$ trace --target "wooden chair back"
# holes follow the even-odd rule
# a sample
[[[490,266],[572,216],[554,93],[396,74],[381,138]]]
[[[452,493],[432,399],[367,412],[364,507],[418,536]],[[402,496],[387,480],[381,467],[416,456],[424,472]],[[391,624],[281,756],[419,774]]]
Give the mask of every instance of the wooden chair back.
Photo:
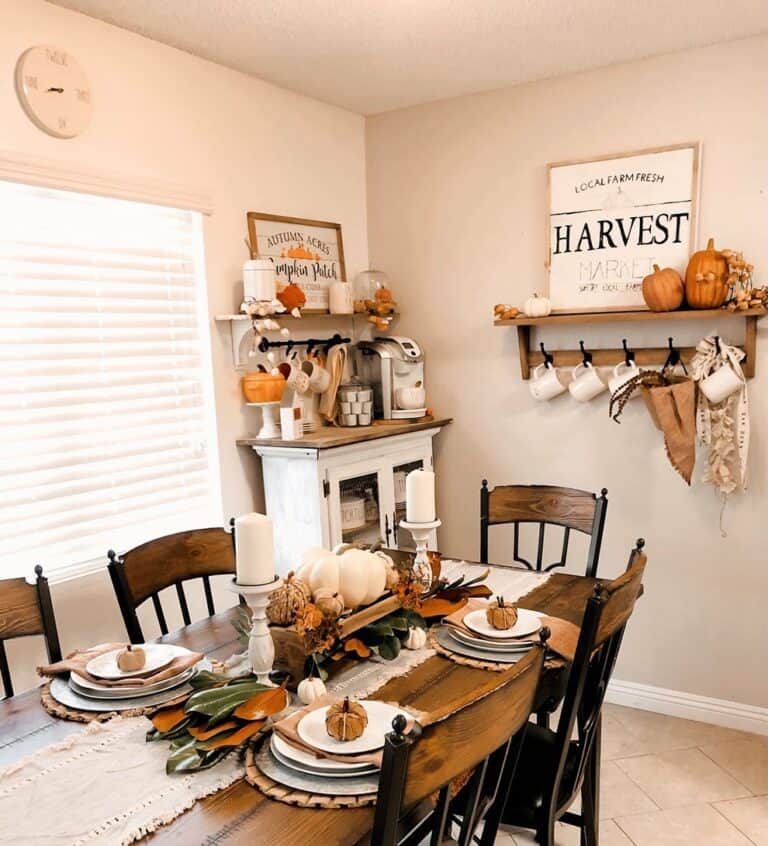
[[[513,560],[531,570],[546,571],[566,565],[571,530],[591,536],[585,575],[595,578],[597,570],[607,510],[607,489],[603,488],[599,496],[587,491],[553,486],[531,485],[513,485],[497,486],[489,491],[487,480],[483,478],[480,495],[480,561],[488,564],[488,543],[489,527],[493,525],[513,524]],[[538,524],[538,539],[535,564],[520,555],[520,525],[525,523]],[[551,526],[563,527],[562,545],[559,560],[546,566],[543,561],[546,529]]]
[[[5,641],[13,638],[37,635],[44,636],[49,661],[53,663],[61,660],[61,651],[48,581],[43,575],[42,567],[38,565],[35,569],[36,579],[35,583],[29,583],[23,578],[0,580],[0,677],[3,683],[4,697],[10,697],[14,693],[5,647]]]
[[[630,558],[626,572],[608,584],[596,586],[594,595],[588,600],[556,735],[558,758],[551,798],[550,814],[557,818],[572,804],[582,785],[586,768],[595,745],[605,693],[616,662],[627,622],[642,591],[642,581],[647,559],[643,551],[644,541],[640,539]],[[572,744],[574,726],[577,730],[576,741],[577,759],[570,763],[567,790],[562,787],[566,763]]]
[[[530,650],[517,666],[519,672],[491,693],[425,730],[404,734],[406,723],[403,717],[394,718],[392,732],[386,739],[370,846],[399,846],[419,842],[431,832],[431,844],[442,844],[448,824],[452,781],[473,771],[463,790],[467,791],[459,841],[452,841],[462,846],[470,843],[478,825],[484,818],[489,831],[497,828],[501,811],[506,801],[505,789],[511,782],[543,666],[548,630],[544,630],[541,643]],[[409,812],[434,794],[438,794],[437,804],[402,836],[402,820]],[[496,820],[487,819],[496,810]]]
[[[189,626],[191,619],[183,582],[198,578],[202,580],[208,614],[213,615],[215,611],[210,581],[210,576],[235,573],[235,561],[232,535],[222,528],[206,528],[177,533],[149,541],[119,556],[112,549],[108,553],[108,568],[130,640],[134,643],[142,643],[145,639],[135,609],[148,599],[152,601],[162,635],[169,632],[159,593],[170,586],[175,586],[184,624]]]

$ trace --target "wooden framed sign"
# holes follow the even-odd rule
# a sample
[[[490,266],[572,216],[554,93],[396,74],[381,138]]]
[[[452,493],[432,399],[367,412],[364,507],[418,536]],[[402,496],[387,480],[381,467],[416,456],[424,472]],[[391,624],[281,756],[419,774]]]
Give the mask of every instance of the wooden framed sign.
[[[642,279],[651,272],[654,264],[684,272],[695,238],[695,219],[698,188],[699,144],[693,143],[607,156],[596,159],[549,164],[549,282],[548,293],[554,311],[646,310],[641,291]]]
[[[329,312],[328,287],[331,282],[346,279],[341,226],[337,223],[251,212],[247,212],[249,238],[252,254],[274,259],[279,287],[295,283],[302,289],[306,297],[305,310]]]

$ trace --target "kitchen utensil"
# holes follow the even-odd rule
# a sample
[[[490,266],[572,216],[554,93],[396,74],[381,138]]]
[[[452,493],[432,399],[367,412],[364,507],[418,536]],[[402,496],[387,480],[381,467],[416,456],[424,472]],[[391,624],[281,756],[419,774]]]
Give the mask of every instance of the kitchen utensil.
[[[721,367],[697,383],[699,388],[709,401],[710,403],[715,404],[722,402],[734,393],[742,388],[744,384],[741,379],[731,367],[724,363]]]
[[[566,388],[560,377],[559,370],[553,365],[547,363],[543,363],[534,368],[529,384],[529,390],[534,399],[541,401],[547,401],[564,392]]]
[[[370,342],[360,342],[357,346],[357,371],[361,379],[369,383],[373,388],[374,416],[386,419],[414,419],[424,416],[425,394],[420,404],[401,405],[398,401],[397,392],[399,388],[424,388],[424,353],[418,343],[410,337],[377,338]],[[364,402],[370,400],[370,396],[358,396],[358,401]]]
[[[596,368],[590,363],[583,362],[577,365],[573,370],[573,376],[568,388],[570,393],[573,398],[580,402],[587,402],[591,400],[602,392],[607,389],[607,385]]]
[[[323,393],[328,387],[330,383],[330,375],[326,369],[315,359],[309,359],[301,363],[301,368],[308,377],[309,381],[308,385],[310,390],[315,393]]]
[[[640,375],[640,369],[633,359],[630,362],[622,361],[613,368],[613,378],[608,382],[609,392],[613,395],[619,391],[632,379]],[[640,395],[636,391],[632,396],[634,397]]]

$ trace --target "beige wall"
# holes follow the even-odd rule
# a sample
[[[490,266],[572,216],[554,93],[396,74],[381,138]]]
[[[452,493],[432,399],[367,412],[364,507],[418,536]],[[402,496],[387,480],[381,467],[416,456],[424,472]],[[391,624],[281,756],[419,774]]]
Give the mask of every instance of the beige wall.
[[[768,366],[767,326],[759,331],[758,377],[750,383],[752,421],[751,488],[746,496],[732,499],[726,513],[727,539],[718,534],[718,500],[698,479],[690,491],[668,466],[660,438],[639,405],[627,412],[621,426],[609,421],[604,400],[583,407],[563,397],[548,405],[535,405],[519,375],[515,330],[491,327],[491,308],[496,301],[517,303],[545,286],[546,162],[696,140],[704,142],[700,235],[716,235],[720,243],[740,249],[755,263],[761,282],[768,277],[767,201],[768,175],[768,38],[763,37],[385,114],[367,121],[369,246],[372,262],[391,273],[403,314],[397,331],[415,336],[427,349],[427,388],[434,408],[457,419],[441,436],[437,465],[443,548],[456,555],[477,556],[478,488],[484,474],[494,483],[552,483],[592,489],[608,486],[610,499],[602,574],[619,573],[635,536],[647,537],[649,558],[646,595],[631,626],[617,675],[621,679],[768,707],[766,596],[766,442]],[[582,335],[595,346],[617,347],[624,332],[635,345],[665,343],[668,328],[683,343],[696,340],[689,325],[665,323],[663,327],[606,326]],[[548,329],[546,340],[575,346],[580,333]],[[491,549],[496,560],[512,558],[509,542]]]
[[[234,311],[240,300],[240,267],[244,258],[245,213],[250,209],[342,222],[348,272],[353,274],[367,262],[365,190],[364,123],[360,116],[305,98],[70,11],[35,0],[0,0],[0,151],[60,162],[67,167],[133,175],[139,181],[159,180],[211,195],[215,213],[204,221],[210,315]],[[16,60],[25,48],[40,43],[60,44],[77,57],[89,75],[95,103],[92,124],[80,138],[64,141],[47,137],[29,122],[15,98],[13,77]],[[251,486],[257,481],[255,456],[238,449],[233,441],[248,430],[243,418],[238,381],[232,367],[227,328],[212,327],[212,339],[224,515],[250,510],[255,504]],[[119,638],[123,631],[106,572],[54,587],[53,593],[65,650],[99,638]],[[18,664],[26,666],[29,648],[13,644]],[[19,677],[20,684],[31,681],[29,674]]]

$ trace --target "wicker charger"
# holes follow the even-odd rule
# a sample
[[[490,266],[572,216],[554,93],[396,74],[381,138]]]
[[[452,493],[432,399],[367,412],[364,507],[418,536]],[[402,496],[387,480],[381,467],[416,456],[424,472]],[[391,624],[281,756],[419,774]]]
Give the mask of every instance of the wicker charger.
[[[190,694],[189,690],[176,697],[157,705],[148,706],[100,712],[96,711],[85,711],[68,707],[57,701],[50,693],[51,681],[47,681],[40,689],[41,703],[46,712],[53,716],[66,720],[84,723],[97,722],[104,722],[118,716],[124,717],[151,716],[159,710],[178,705],[186,701]]]

